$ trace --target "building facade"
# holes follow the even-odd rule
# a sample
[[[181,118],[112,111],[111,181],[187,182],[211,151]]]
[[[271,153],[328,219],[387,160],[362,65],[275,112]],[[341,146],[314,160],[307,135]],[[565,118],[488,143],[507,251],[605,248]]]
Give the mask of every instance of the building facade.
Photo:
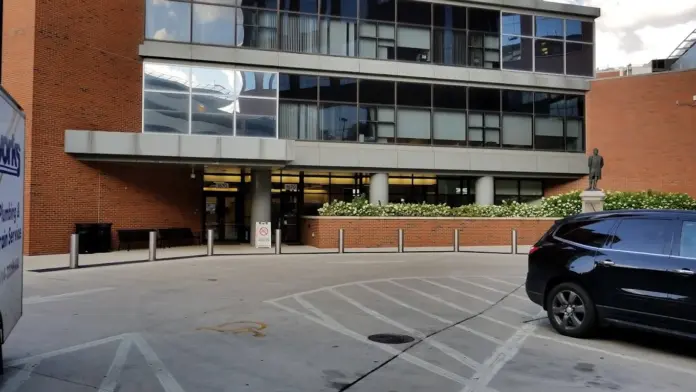
[[[574,181],[587,173],[585,96],[595,73],[594,21],[599,9],[536,0],[448,2],[393,0],[125,0],[66,6],[45,0],[4,0],[2,79],[5,88],[24,106],[28,117],[25,251],[30,254],[65,252],[75,223],[110,222],[117,228],[187,227],[199,232],[214,227],[218,241],[253,241],[252,222],[267,221],[284,226],[284,241],[299,242],[298,216],[314,214],[324,202],[363,194],[376,204],[397,201],[494,204],[510,199],[526,202],[539,199],[550,186]]]

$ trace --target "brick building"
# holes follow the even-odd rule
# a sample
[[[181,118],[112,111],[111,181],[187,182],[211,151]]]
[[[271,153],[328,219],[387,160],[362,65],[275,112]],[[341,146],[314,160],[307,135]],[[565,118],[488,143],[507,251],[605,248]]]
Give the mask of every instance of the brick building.
[[[585,147],[599,147],[608,162],[603,188],[690,190],[688,179],[695,109],[673,103],[691,101],[694,71],[688,71],[594,81],[594,22],[599,9],[540,1],[464,1],[458,6],[411,0],[274,1],[124,0],[78,3],[41,0],[3,0],[2,84],[23,106],[27,115],[27,149],[25,211],[25,251],[30,254],[66,252],[75,223],[109,222],[114,229],[184,227],[199,231],[215,227],[218,241],[250,241],[250,222],[267,221],[284,224],[287,243],[301,240],[296,217],[315,214],[322,202],[365,194],[374,202],[400,201],[491,204],[508,199],[527,201],[582,185],[586,167]]]

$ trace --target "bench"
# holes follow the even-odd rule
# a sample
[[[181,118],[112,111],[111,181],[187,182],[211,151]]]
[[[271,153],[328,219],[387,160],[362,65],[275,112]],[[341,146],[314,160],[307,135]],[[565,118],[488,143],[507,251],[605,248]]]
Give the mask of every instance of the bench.
[[[119,229],[117,231],[118,243],[119,241],[118,250],[120,250],[125,244],[126,250],[130,250],[133,244],[149,244],[149,232],[153,231],[153,229]]]
[[[173,245],[191,245],[189,244],[201,245],[201,240],[200,235],[196,235],[190,228],[165,228],[161,229],[158,229],[159,239],[159,246],[170,247]]]

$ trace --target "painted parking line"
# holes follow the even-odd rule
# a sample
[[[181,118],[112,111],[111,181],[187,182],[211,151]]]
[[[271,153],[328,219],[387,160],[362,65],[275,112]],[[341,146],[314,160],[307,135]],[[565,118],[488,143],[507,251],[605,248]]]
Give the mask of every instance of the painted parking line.
[[[510,286],[515,287],[519,287],[520,285],[520,283],[514,283],[500,279],[489,277],[483,277],[486,279],[495,282]]]
[[[485,303],[489,305],[494,305],[498,303],[496,301],[492,301],[470,293],[457,289],[451,287],[428,279],[419,279],[422,281],[436,286],[444,289]],[[533,315],[518,309],[507,306],[501,305],[500,304],[499,308],[524,316],[529,317],[533,317]]]
[[[514,294],[509,294],[508,292],[478,283],[471,280],[452,276],[448,278],[454,280],[455,280],[477,287],[493,292],[501,294],[507,295],[511,297],[526,301],[529,301],[529,299],[523,296],[518,295],[513,293]]]
[[[57,295],[47,296],[37,296],[24,298],[23,302],[25,305],[42,303],[51,302],[68,299],[79,296],[88,294],[92,294],[102,292],[114,290],[114,288],[110,287],[106,287],[102,288],[92,289],[86,290],[66,293]]]

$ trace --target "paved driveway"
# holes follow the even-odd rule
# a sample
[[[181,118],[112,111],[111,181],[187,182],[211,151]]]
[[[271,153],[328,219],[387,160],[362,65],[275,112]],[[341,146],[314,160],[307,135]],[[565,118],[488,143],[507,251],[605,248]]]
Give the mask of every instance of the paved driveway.
[[[354,392],[469,391],[530,392],[549,391],[690,391],[696,378],[695,344],[633,332],[609,332],[596,340],[574,340],[554,334],[537,306],[526,299],[523,286],[526,262],[522,255],[414,254],[252,256],[171,261],[67,271],[25,274],[25,315],[5,347],[5,374],[0,392],[135,391],[193,392],[206,391],[349,391]],[[384,344],[369,339],[380,334],[402,334],[415,339],[406,343]]]

